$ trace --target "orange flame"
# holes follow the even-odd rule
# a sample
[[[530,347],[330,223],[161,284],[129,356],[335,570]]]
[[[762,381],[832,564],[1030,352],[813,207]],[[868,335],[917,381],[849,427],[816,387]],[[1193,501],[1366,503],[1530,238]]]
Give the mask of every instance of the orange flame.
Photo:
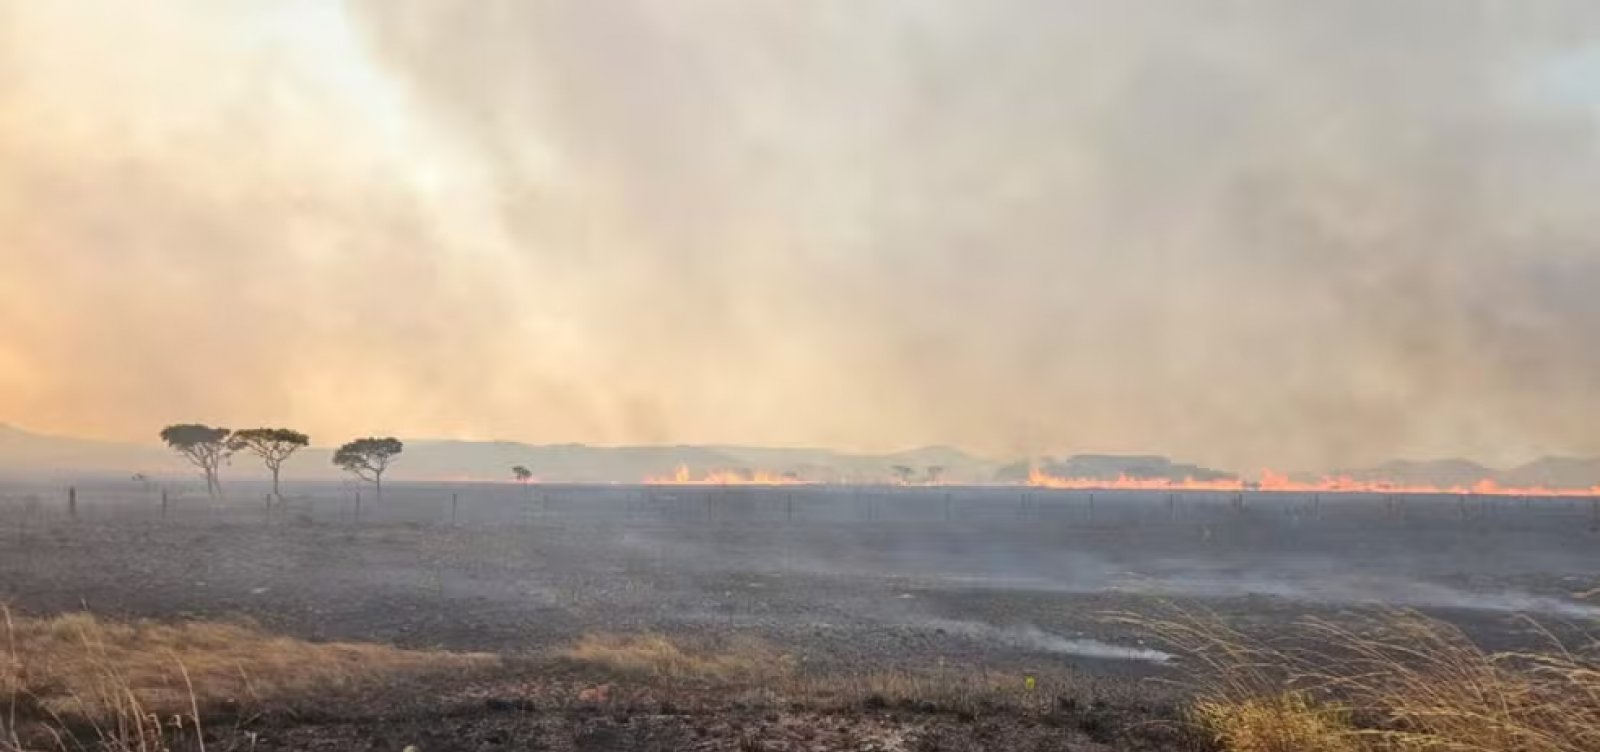
[[[1031,487],[1071,490],[1211,491],[1230,492],[1252,490],[1297,493],[1345,493],[1435,495],[1475,495],[1533,497],[1585,497],[1600,496],[1600,485],[1591,488],[1577,489],[1536,486],[1524,487],[1507,487],[1487,478],[1469,486],[1440,486],[1377,480],[1360,480],[1345,476],[1326,476],[1313,481],[1296,481],[1286,474],[1264,469],[1257,483],[1236,479],[1211,480],[1152,478],[1136,478],[1123,475],[1113,480],[1090,478],[1066,478],[1052,475],[1032,467],[1026,484]]]
[[[763,486],[786,485],[802,485],[810,482],[790,476],[761,471],[746,472],[742,471],[718,470],[710,471],[696,479],[687,466],[680,465],[671,476],[653,476],[643,479],[646,485],[758,485]]]
[[[1470,485],[1442,486],[1379,480],[1360,480],[1345,476],[1326,476],[1314,481],[1295,481],[1285,474],[1263,469],[1258,487],[1265,491],[1333,493],[1358,493],[1517,496],[1583,497],[1600,495],[1600,486],[1579,489],[1538,486],[1516,487],[1503,486],[1491,479],[1484,479]]]

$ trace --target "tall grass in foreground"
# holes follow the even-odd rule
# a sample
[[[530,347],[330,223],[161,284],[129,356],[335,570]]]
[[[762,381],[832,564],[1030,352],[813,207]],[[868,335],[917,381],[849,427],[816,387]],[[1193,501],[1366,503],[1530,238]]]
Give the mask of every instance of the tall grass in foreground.
[[[1148,629],[1190,660],[1199,695],[1191,711],[1192,718],[1228,752],[1593,752],[1600,749],[1600,644],[1592,640],[1574,649],[1531,620],[1524,620],[1546,646],[1537,652],[1489,652],[1479,647],[1456,627],[1412,612],[1388,613],[1348,626],[1321,619],[1306,619],[1278,638],[1266,640],[1241,632],[1214,615],[1173,609],[1160,619],[1124,614],[1118,619]]]
[[[0,604],[0,649],[0,752],[45,748],[65,750],[83,748],[85,738],[95,747],[116,752],[153,752],[166,749],[173,739],[186,739],[195,748],[204,751],[202,717],[209,713],[237,715],[303,705],[391,678],[480,667],[495,661],[487,656],[404,650],[381,645],[311,642],[272,635],[245,624],[202,622],[167,624],[151,622],[108,622],[82,612],[42,619],[16,616]]]

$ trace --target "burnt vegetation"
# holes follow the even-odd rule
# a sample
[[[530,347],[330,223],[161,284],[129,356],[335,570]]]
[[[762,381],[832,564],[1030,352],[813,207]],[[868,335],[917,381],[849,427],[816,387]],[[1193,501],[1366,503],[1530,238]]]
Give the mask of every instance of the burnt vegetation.
[[[508,483],[386,484],[385,504],[368,518],[346,516],[349,489],[310,482],[276,514],[245,504],[176,505],[158,518],[141,481],[130,482],[121,509],[93,506],[108,492],[94,487],[77,519],[1,504],[0,593],[30,612],[14,615],[3,685],[16,712],[1,749],[229,749],[559,749],[974,750],[987,749],[1406,752],[1471,748],[1568,752],[1592,748],[1596,651],[1586,633],[1595,582],[1566,578],[1591,544],[1587,500],[1479,500],[1484,513],[1460,518],[1453,499],[1416,499],[1397,511],[1382,497],[1329,500],[1256,494],[1240,509],[1233,494],[1121,494],[1003,488],[542,486],[537,507]],[[1261,591],[1316,593],[1317,582],[1267,577],[1306,561],[1365,568],[1374,592],[1429,599],[1434,615],[1330,607]],[[1429,558],[1444,556],[1482,581],[1477,594],[1421,579]],[[1150,584],[1175,575],[1193,592],[1172,609]],[[1490,618],[1482,608],[1546,610],[1537,620]],[[1220,565],[1257,577],[1229,596]],[[1144,570],[1138,576],[1098,575],[1116,563]],[[1511,585],[1541,594],[1494,597]],[[1147,562],[1165,560],[1175,572],[1151,571]]]

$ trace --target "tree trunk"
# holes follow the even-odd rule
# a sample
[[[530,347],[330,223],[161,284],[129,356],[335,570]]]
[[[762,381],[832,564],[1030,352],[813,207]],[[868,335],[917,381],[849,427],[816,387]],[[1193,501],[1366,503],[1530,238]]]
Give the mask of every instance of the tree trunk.
[[[274,497],[275,497],[281,502],[282,498],[279,486],[280,467],[276,466],[271,467],[272,475],[272,492]]]

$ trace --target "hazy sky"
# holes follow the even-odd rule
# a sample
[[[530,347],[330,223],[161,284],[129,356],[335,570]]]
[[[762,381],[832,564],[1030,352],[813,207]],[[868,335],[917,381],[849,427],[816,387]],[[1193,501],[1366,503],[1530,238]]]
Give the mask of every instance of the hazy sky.
[[[1503,463],[1542,453],[1600,453],[1600,5],[1591,0],[1210,2],[877,0],[196,2],[0,1],[0,419],[39,430],[149,440],[165,421],[299,426],[324,443],[366,433],[585,442],[732,442],[886,449],[943,442],[994,455],[1147,450],[1236,468],[1340,466],[1389,458],[1462,455]]]

